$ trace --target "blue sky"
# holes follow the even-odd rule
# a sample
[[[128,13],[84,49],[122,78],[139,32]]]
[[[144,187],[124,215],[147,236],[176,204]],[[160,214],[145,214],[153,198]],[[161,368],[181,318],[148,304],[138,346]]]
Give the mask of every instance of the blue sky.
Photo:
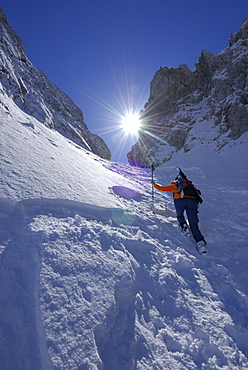
[[[242,22],[248,15],[248,0],[211,0],[207,1],[197,0],[34,0],[2,0],[1,5],[11,25],[22,39],[27,55],[33,64],[44,72],[48,78],[71,97],[84,113],[85,122],[90,130],[103,138],[111,150],[113,160],[126,162],[126,155],[133,144],[137,141],[135,137],[127,137],[120,128],[122,116],[129,111],[138,111],[143,108],[149,97],[149,85],[156,71],[161,67],[177,67],[181,64],[187,64],[190,69],[194,68],[202,50],[219,53],[227,47],[230,34],[240,28]]]

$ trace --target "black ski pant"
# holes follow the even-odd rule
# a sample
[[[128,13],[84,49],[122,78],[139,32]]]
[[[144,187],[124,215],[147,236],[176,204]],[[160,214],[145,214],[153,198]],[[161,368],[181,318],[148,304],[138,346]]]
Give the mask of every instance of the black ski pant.
[[[191,231],[194,238],[196,242],[201,241],[199,240],[204,240],[204,238],[199,229],[198,225],[199,221],[198,216],[198,206],[196,201],[194,198],[184,197],[183,198],[175,199],[174,200],[175,207],[178,221],[181,227],[187,223],[184,216],[184,211],[186,211],[186,213]]]

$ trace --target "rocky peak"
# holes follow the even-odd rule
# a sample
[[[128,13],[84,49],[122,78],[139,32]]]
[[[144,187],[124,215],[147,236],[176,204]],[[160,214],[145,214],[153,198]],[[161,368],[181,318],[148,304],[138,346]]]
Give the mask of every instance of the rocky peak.
[[[175,152],[180,150],[189,151],[197,142],[208,146],[212,145],[215,151],[221,151],[228,144],[237,139],[248,129],[248,17],[242,24],[241,29],[231,36],[230,46],[218,54],[213,53],[203,50],[196,64],[194,71],[190,71],[187,66],[182,65],[177,68],[160,68],[155,74],[150,86],[150,96],[142,115],[144,131],[140,130],[140,139],[128,155],[128,159],[131,164],[142,164],[146,166],[151,162],[158,165],[169,160]]]
[[[178,99],[188,94],[193,92],[195,88],[195,77],[192,71],[190,71],[187,65],[181,65],[177,68],[172,68],[162,67],[156,72],[154,77],[150,85],[150,96],[148,102],[145,106],[145,109],[148,108],[149,115],[153,114],[166,108],[170,102]],[[151,105],[154,105],[151,112]]]
[[[26,61],[27,59],[24,48],[22,42],[20,38],[9,24],[6,16],[2,8],[0,6],[0,35],[1,49],[8,54],[17,58],[17,59]]]
[[[1,94],[7,94],[15,103],[18,107],[26,113],[33,116],[39,121],[48,127],[56,130],[81,146],[106,159],[110,159],[111,155],[110,151],[104,141],[98,136],[91,133],[85,123],[82,111],[76,106],[70,98],[51,82],[47,78],[42,71],[32,65],[25,53],[22,41],[9,24],[1,7],[0,10],[0,43],[1,47],[0,58],[0,102],[1,100]]]
[[[246,18],[243,22],[241,26],[240,30],[238,30],[233,34],[231,34],[229,41],[229,46],[233,46],[234,44],[240,40],[247,39],[248,37],[248,18]]]
[[[3,23],[7,24],[8,23],[7,18],[2,8],[0,6],[0,22]]]

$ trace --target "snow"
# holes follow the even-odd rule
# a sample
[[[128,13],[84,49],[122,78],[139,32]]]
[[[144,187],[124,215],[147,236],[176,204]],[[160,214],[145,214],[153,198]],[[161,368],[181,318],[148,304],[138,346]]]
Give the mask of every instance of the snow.
[[[188,153],[176,152],[168,163],[156,169],[154,173],[157,183],[166,184],[176,176],[175,166],[180,166],[201,191],[204,201],[200,208],[200,228],[207,241],[209,253],[206,257],[199,256],[191,239],[184,236],[178,228],[171,195],[154,191],[155,215],[152,211],[150,175],[149,171],[103,160],[41,124],[35,118],[24,113],[3,93],[0,106],[1,146],[0,209],[0,328],[1,368],[5,370],[20,369],[103,369],[107,370],[148,369],[248,369],[248,321],[247,234],[248,226],[247,153],[248,135],[244,134],[219,154],[209,145],[196,144]]]

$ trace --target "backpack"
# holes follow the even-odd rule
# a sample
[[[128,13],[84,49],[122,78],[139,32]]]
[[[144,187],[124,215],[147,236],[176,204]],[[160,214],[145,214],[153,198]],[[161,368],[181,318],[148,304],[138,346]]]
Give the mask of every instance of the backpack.
[[[176,182],[175,185],[178,189],[182,195],[186,196],[193,197],[196,199],[197,203],[201,203],[200,204],[204,201],[203,200],[200,195],[201,195],[201,191],[195,188],[195,187],[192,182],[188,180],[181,170],[180,170],[179,174],[176,178]]]

